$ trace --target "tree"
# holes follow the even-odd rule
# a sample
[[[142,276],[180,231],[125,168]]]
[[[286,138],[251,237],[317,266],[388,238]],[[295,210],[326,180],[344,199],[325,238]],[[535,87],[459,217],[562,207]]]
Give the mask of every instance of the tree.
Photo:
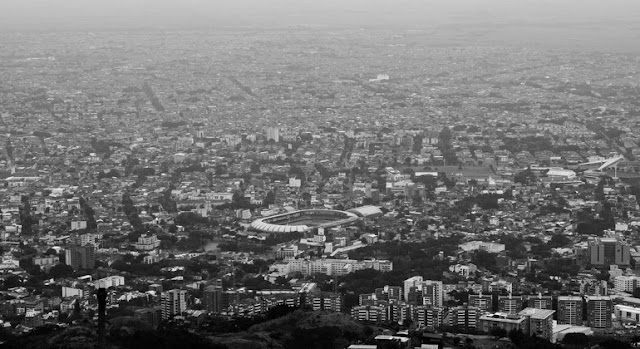
[[[626,342],[613,338],[609,338],[599,343],[598,342],[598,346],[603,349],[631,349],[632,347],[630,343]]]
[[[554,235],[550,240],[547,245],[551,248],[558,248],[563,247],[569,245],[572,241],[567,236],[563,235]]]
[[[495,327],[490,330],[490,335],[495,336],[493,337],[499,338],[506,337],[508,333],[507,332],[505,329],[499,327]]]
[[[479,267],[484,268],[488,270],[493,271],[497,269],[496,260],[496,256],[489,252],[482,250],[478,250],[472,258],[472,262]]]
[[[275,204],[275,193],[271,190],[269,191],[268,191],[265,198],[263,202],[264,205],[267,206],[274,204]]]
[[[58,264],[54,266],[49,270],[49,275],[53,278],[63,278],[68,277],[73,275],[73,269],[71,266],[64,264]]]
[[[584,348],[588,346],[590,341],[589,337],[586,334],[582,333],[568,333],[563,337],[562,342],[564,345],[575,348]]]
[[[520,183],[524,185],[530,185],[535,183],[536,182],[536,178],[535,174],[531,169],[530,167],[525,170],[517,173],[516,173],[514,177],[514,182],[516,183]]]
[[[4,290],[11,288],[20,286],[21,284],[21,279],[19,276],[15,275],[9,275],[9,276],[5,278],[2,285]]]

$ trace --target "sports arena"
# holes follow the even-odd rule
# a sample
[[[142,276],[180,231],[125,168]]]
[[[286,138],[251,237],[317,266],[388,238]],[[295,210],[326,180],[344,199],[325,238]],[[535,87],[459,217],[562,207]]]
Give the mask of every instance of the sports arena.
[[[352,224],[358,220],[359,216],[350,212],[336,210],[323,209],[319,210],[301,210],[267,217],[255,220],[251,223],[251,227],[259,231],[273,233],[302,232],[307,232],[314,228],[329,228],[339,226]]]

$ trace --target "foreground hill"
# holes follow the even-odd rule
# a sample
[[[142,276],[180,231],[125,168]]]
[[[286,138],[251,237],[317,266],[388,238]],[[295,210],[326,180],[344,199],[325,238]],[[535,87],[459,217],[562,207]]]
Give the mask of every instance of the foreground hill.
[[[274,348],[345,348],[351,343],[366,338],[367,327],[352,320],[349,316],[340,313],[326,312],[307,312],[298,310],[283,317],[252,326],[247,332],[213,337],[209,338],[213,343],[231,348],[251,349]]]
[[[371,328],[357,323],[345,314],[320,311],[316,312],[297,310],[281,317],[255,325],[243,332],[213,334],[168,328],[155,331],[132,317],[124,317],[112,319],[109,324],[104,345],[100,346],[96,330],[88,323],[83,326],[74,326],[64,329],[53,326],[42,327],[27,335],[7,338],[4,347],[24,349],[38,348],[97,348],[101,347],[110,349],[152,347],[158,349],[179,347],[183,349],[198,348],[240,349],[335,348],[345,348],[351,343],[364,339],[372,334]]]

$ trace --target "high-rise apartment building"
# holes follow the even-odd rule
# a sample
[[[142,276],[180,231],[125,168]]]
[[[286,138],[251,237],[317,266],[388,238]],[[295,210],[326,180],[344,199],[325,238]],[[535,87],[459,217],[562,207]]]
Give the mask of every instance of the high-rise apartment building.
[[[558,299],[558,311],[557,319],[559,324],[564,324],[582,326],[583,322],[583,301],[582,297],[570,296],[559,296]]]
[[[612,324],[613,303],[611,297],[605,296],[591,296],[587,298],[587,314],[588,326],[594,328],[610,328]]]
[[[70,266],[75,270],[89,270],[94,268],[95,264],[94,250],[92,246],[85,246],[71,245],[65,252],[65,263]]]
[[[529,307],[522,310],[519,314],[526,318],[526,329],[529,335],[541,337],[551,341],[553,336],[553,316],[555,311],[547,309],[542,309]]]
[[[491,312],[493,308],[492,297],[491,295],[486,295],[481,294],[477,295],[469,295],[469,299],[468,300],[469,306],[478,308],[482,311]]]
[[[424,280],[422,283],[423,305],[430,305],[434,307],[443,307],[443,281]]]
[[[185,290],[174,289],[162,293],[162,297],[161,301],[162,305],[162,319],[166,320],[170,319],[175,316],[180,315],[187,309],[187,291]]]
[[[268,127],[266,130],[266,135],[267,141],[272,140],[278,143],[280,138],[279,129],[275,127]]]
[[[510,296],[498,296],[498,310],[502,312],[513,314],[517,313],[523,309],[523,302],[522,297],[509,295]]]
[[[463,306],[451,308],[447,317],[449,325],[467,329],[470,328],[477,328],[480,316],[484,313],[477,308],[465,305]]]
[[[444,289],[442,281],[425,280],[420,276],[414,276],[404,281],[403,286],[403,300],[408,301],[409,299],[409,293],[412,292],[412,300],[415,301],[415,297],[420,293],[422,297],[422,305],[428,306],[439,307],[443,307],[443,295]],[[411,302],[414,303],[421,303],[419,302]]]
[[[223,309],[223,288],[216,285],[210,285],[204,288],[202,302],[205,310],[215,313],[221,313]]]
[[[408,300],[408,294],[412,287],[416,287],[416,290],[420,290],[421,292],[421,285],[424,279],[420,276],[415,276],[405,280],[403,284],[403,289],[404,295],[403,293],[404,298],[403,298],[405,301]]]
[[[547,310],[552,310],[553,308],[553,297],[551,296],[545,296],[539,295],[535,296],[526,296],[528,307],[533,308]]]

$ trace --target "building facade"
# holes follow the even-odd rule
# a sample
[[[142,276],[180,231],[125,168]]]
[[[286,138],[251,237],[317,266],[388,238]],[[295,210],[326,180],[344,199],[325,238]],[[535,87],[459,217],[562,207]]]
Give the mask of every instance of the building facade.
[[[167,320],[173,318],[174,316],[181,315],[187,308],[187,290],[182,290],[174,289],[162,293],[161,299],[162,309],[162,319]]]

